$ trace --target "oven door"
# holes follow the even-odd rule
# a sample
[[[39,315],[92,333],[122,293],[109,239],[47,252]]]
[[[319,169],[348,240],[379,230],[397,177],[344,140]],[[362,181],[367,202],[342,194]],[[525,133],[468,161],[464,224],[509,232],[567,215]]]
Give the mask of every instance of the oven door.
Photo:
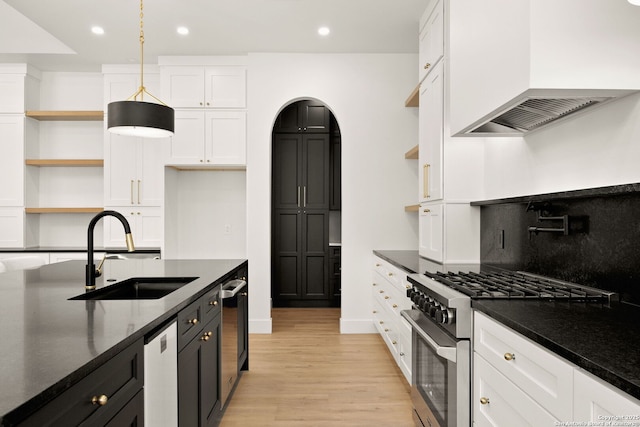
[[[417,426],[432,427],[453,427],[470,425],[470,345],[469,340],[459,340],[452,337],[431,320],[418,310],[407,310],[402,312],[402,316],[408,320],[412,327],[412,389],[411,393],[414,410],[414,418]]]

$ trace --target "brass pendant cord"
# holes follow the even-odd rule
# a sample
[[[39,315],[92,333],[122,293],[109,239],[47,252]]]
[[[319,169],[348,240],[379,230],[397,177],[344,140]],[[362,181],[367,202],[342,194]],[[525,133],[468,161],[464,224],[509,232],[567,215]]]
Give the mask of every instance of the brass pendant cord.
[[[144,101],[144,95],[145,93],[154,99],[161,104],[166,106],[166,104],[158,98],[148,92],[144,86],[144,30],[143,28],[144,24],[143,20],[144,16],[143,9],[143,0],[140,0],[140,32],[139,36],[140,46],[140,87],[134,94],[130,96],[127,100],[132,100],[137,101],[138,96],[140,96],[140,101]]]

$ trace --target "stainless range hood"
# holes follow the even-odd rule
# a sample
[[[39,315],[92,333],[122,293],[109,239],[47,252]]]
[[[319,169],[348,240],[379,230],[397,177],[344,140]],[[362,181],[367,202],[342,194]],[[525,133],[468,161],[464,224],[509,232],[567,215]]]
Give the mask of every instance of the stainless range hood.
[[[616,98],[631,93],[630,91],[623,91],[616,96],[582,96],[553,98],[555,97],[525,97],[510,105],[491,118],[479,122],[470,126],[463,132],[467,134],[486,134],[490,136],[495,134],[508,135],[520,135],[538,129],[591,107],[603,104]]]
[[[519,136],[572,117],[640,90],[640,56],[633,53],[640,51],[640,9],[620,0],[456,0],[448,2],[449,8],[448,56],[449,62],[449,119],[451,134],[455,136]]]

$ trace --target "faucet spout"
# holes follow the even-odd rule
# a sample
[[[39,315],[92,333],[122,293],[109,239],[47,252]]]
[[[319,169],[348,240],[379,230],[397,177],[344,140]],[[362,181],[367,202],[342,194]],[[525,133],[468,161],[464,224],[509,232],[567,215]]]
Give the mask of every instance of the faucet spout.
[[[87,249],[88,261],[86,267],[86,276],[85,289],[90,290],[96,289],[95,280],[100,274],[96,269],[93,258],[94,250],[94,244],[93,239],[95,226],[100,219],[106,216],[112,216],[118,219],[122,223],[125,233],[127,250],[132,253],[135,249],[129,223],[123,215],[116,211],[110,210],[105,210],[94,216],[91,220],[88,227],[88,238]]]

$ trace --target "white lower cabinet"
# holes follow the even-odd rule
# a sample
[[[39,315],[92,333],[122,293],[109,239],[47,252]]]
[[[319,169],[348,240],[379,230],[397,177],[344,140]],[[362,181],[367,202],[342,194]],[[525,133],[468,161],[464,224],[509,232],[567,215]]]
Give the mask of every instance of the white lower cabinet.
[[[130,206],[128,207],[116,207],[104,208],[118,211],[126,218],[130,225],[134,242],[135,248],[156,248],[161,246],[163,235],[163,224],[160,207],[150,207]],[[102,219],[104,222],[104,246],[108,248],[116,247],[121,248],[126,248],[124,229],[122,225],[117,219],[107,216]]]
[[[411,327],[400,315],[400,311],[410,309],[412,304],[410,299],[406,295],[407,283],[406,278],[407,272],[396,267],[381,258],[374,256],[374,267],[372,284],[373,316],[374,325],[387,345],[397,364],[410,384],[411,380]]]
[[[479,427],[490,426],[520,427],[529,426],[553,426],[557,419],[535,402],[531,397],[518,387],[483,358],[476,353],[474,357],[474,396],[473,409],[474,425]]]
[[[574,375],[574,387],[573,420],[581,422],[589,422],[597,423],[616,422],[620,425],[640,425],[640,400],[634,398],[587,372],[578,368]]]
[[[472,411],[474,426],[552,426],[564,422],[585,423],[576,425],[587,425],[590,421],[604,425],[609,421],[624,421],[640,423],[640,419],[624,419],[620,417],[640,417],[640,401],[603,381],[482,313],[475,312],[473,340],[473,382]]]

